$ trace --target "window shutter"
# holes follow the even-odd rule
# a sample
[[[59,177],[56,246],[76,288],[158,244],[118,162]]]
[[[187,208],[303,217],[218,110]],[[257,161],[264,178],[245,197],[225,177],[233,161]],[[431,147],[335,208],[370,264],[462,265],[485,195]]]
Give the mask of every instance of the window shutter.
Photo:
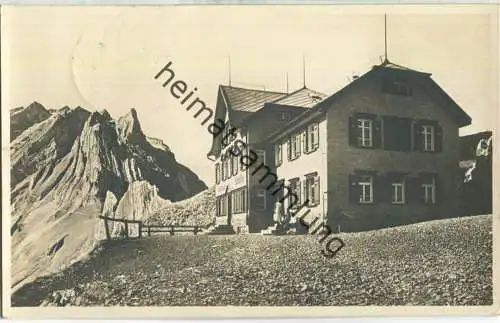
[[[295,158],[297,158],[301,155],[302,147],[301,140],[303,137],[300,133],[296,135],[295,139],[297,143],[296,146],[296,154]]]
[[[437,152],[441,152],[443,147],[442,148],[443,142],[442,129],[440,125],[436,124],[435,127],[435,151]]]
[[[382,124],[380,119],[375,119],[371,122],[373,122],[373,147],[376,148],[381,148],[382,130]]]
[[[435,204],[441,204],[443,201],[444,196],[443,193],[442,180],[441,182],[440,177],[436,176],[434,177],[435,181]]]
[[[306,180],[300,181],[299,179],[299,187],[301,187],[301,200],[300,198],[301,203],[305,203],[307,198],[308,198],[307,185]],[[308,204],[309,206],[310,202],[310,200]]]
[[[357,176],[350,174],[349,177],[349,199],[350,203],[354,204],[359,202],[360,194]]]
[[[317,204],[319,204],[321,200],[321,198],[320,191],[321,193],[320,186],[320,180],[319,176],[316,176],[314,179],[314,195],[315,199],[314,203]]]
[[[288,138],[287,143],[287,156],[288,160],[291,160],[291,143],[292,143],[290,138]]]
[[[353,146],[358,146],[358,136],[357,119],[353,117],[349,117],[349,135],[348,133],[349,144]]]
[[[392,184],[393,178],[387,174],[385,175],[380,175],[375,177],[374,193],[375,197],[375,202],[386,203],[392,203]]]
[[[418,193],[416,197],[417,204],[418,203],[423,205],[424,203],[425,205],[425,192],[423,187],[422,186],[422,185],[424,181],[422,177],[420,175],[416,180],[416,190]]]
[[[302,197],[301,182],[299,178],[296,183],[297,187],[297,189],[296,194],[298,198],[297,203],[297,204],[301,204],[302,202]]]
[[[301,137],[302,139],[302,143],[303,149],[305,153],[309,152],[309,147],[308,132],[309,128],[307,127],[303,132]]]
[[[315,140],[313,144],[313,149],[317,149],[319,146],[319,125],[318,123],[314,125],[314,136]]]
[[[413,123],[413,145],[414,151],[421,152],[423,151],[423,145],[421,133],[421,124],[417,122],[415,123]]]
[[[422,192],[421,183],[418,177],[407,177],[405,183],[405,193],[406,203],[411,204],[419,204],[423,201],[422,197],[423,193]]]
[[[372,178],[373,178],[373,188],[372,186],[373,192],[373,203],[380,203],[384,201],[384,193],[383,180],[381,175],[378,175],[374,174]]]

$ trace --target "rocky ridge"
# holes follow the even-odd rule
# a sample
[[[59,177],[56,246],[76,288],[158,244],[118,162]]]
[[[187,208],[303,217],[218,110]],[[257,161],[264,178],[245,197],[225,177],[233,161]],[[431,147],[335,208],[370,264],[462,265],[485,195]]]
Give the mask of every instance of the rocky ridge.
[[[48,110],[32,104],[29,108],[16,111],[10,115],[34,115],[23,111],[27,109],[49,113],[48,118],[31,118],[25,122],[16,121],[15,125],[27,125],[29,120],[41,120],[26,128],[11,141],[11,214],[13,219],[11,228],[12,240],[12,286],[16,288],[39,276],[56,272],[87,255],[105,235],[104,228],[98,216],[102,214],[112,217],[142,219],[174,201],[186,199],[206,189],[206,185],[190,170],[176,161],[175,156],[161,140],[145,137],[136,112],[133,108],[129,113],[115,121],[107,111],[91,112],[79,107],[72,109]]]

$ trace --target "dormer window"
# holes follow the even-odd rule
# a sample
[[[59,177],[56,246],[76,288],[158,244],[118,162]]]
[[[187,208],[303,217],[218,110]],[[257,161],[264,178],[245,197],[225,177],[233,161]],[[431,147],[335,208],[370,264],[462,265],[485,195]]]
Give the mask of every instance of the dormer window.
[[[409,83],[405,81],[401,80],[394,79],[388,78],[383,81],[383,87],[382,91],[385,93],[397,95],[407,96],[411,96],[412,94],[412,89]]]
[[[288,112],[280,112],[279,115],[279,120],[283,121],[290,120],[290,113]]]

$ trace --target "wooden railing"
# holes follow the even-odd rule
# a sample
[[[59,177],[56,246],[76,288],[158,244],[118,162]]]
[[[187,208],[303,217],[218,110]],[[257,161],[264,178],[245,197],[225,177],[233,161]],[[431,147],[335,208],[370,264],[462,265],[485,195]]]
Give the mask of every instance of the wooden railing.
[[[138,238],[142,238],[143,233],[147,233],[149,237],[153,233],[168,233],[172,236],[177,232],[191,232],[195,235],[207,228],[215,224],[213,223],[206,226],[202,226],[178,225],[144,225],[143,221],[137,220],[119,219],[102,216],[98,217],[104,220],[106,235],[107,239],[111,241],[111,235],[109,229],[109,221],[123,223],[125,227],[126,238],[129,239],[129,232],[128,228],[129,224],[138,224]]]
[[[131,224],[138,224],[139,228],[139,230],[138,228],[139,238],[142,238],[143,224],[143,222],[139,220],[135,220],[121,219],[111,218],[103,216],[98,217],[104,220],[106,234],[107,240],[111,240],[111,235],[109,229],[109,221],[116,222],[124,223],[125,229],[126,238],[128,239],[129,238],[129,234],[128,225]]]
[[[177,225],[166,225],[162,226],[158,225],[147,225],[142,227],[143,233],[147,233],[149,237],[150,235],[151,237],[151,233],[168,233],[172,236],[173,236],[175,232],[193,232],[194,235],[197,235],[197,233],[203,231],[203,228],[199,226]]]

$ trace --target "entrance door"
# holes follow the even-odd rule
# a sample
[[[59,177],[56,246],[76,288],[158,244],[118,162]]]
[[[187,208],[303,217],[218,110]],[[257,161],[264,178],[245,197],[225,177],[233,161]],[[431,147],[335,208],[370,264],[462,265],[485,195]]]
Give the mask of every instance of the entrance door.
[[[231,225],[232,213],[232,202],[231,193],[230,193],[226,195],[227,201],[227,211],[228,217],[227,224],[230,225]]]

